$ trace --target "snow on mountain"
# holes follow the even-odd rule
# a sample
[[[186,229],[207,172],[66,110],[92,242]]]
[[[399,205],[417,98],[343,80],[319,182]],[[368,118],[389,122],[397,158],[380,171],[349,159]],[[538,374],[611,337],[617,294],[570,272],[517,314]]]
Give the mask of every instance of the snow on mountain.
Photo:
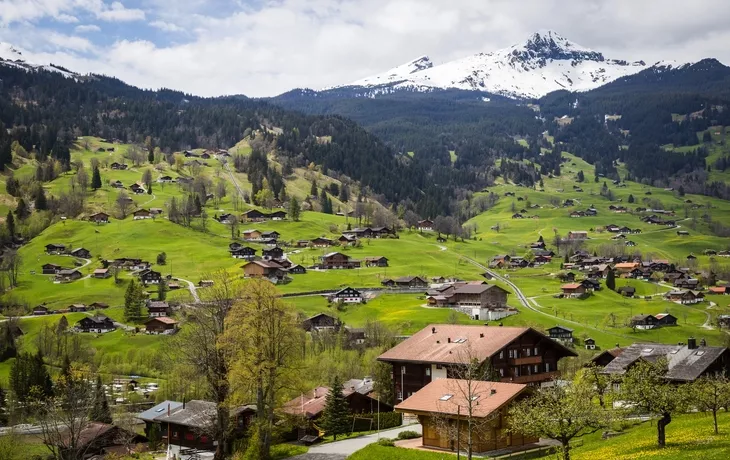
[[[632,62],[605,58],[602,53],[588,49],[570,41],[552,31],[541,31],[528,38],[526,42],[490,53],[482,53],[434,66],[429,58],[425,56],[377,75],[336,87],[381,87],[386,86],[397,89],[421,90],[439,88],[451,88],[483,91],[516,98],[537,98],[556,90],[588,91],[621,77],[637,73],[649,67],[642,61]]]
[[[45,70],[59,73],[68,78],[77,78],[79,75],[61,67],[51,64],[39,64],[30,62],[24,59],[23,53],[8,43],[0,42],[0,65],[10,66],[24,69],[28,71],[39,70]]]

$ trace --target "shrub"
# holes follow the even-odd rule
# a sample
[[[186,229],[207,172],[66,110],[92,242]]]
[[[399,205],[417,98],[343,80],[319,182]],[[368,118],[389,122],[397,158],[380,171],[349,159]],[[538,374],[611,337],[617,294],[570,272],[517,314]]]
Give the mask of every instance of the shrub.
[[[394,447],[394,440],[389,438],[380,438],[377,443],[379,446],[388,447]]]
[[[422,435],[415,431],[411,430],[407,430],[399,433],[398,434],[397,438],[400,440],[411,439],[413,439],[421,437],[421,436]]]

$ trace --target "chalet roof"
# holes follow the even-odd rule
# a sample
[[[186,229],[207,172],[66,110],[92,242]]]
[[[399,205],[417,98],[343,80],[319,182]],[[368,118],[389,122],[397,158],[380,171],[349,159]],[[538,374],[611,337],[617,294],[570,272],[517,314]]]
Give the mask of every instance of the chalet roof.
[[[576,289],[582,287],[582,284],[578,283],[569,283],[561,286],[561,289],[568,289],[568,290],[572,289]]]
[[[397,278],[393,279],[397,283],[408,283],[416,279],[423,282],[427,282],[424,279],[418,276],[405,276]]]
[[[359,295],[360,293],[359,291],[353,288],[347,287],[346,287],[334,293],[334,295],[337,295],[342,293],[348,290],[352,290],[353,291]]]
[[[332,389],[326,386],[319,386],[299,396],[284,404],[282,410],[286,413],[294,415],[302,415],[308,418],[313,418],[319,415],[323,412],[327,395]],[[346,397],[356,392],[353,389],[343,387],[342,394]]]
[[[351,379],[343,383],[343,389],[351,390],[361,394],[366,395],[370,393],[374,390],[374,382],[372,378],[367,377],[363,379]]]
[[[550,328],[548,329],[550,330],[554,329],[558,329],[570,332],[573,332],[574,330],[570,328],[565,327],[558,325],[557,325]]]
[[[508,344],[529,331],[538,334],[553,343],[550,339],[534,329],[521,327],[495,327],[466,325],[432,324],[380,355],[378,359],[382,361],[399,361],[445,363],[457,363],[469,358],[463,355],[469,352],[479,359],[484,360],[492,356]],[[555,343],[555,346],[562,348],[565,356],[574,356],[573,352]]]
[[[328,258],[332,257],[336,255],[341,255],[347,259],[351,258],[350,257],[346,255],[339,252],[331,252],[322,256],[322,258]]]
[[[692,381],[696,379],[719,358],[728,350],[724,347],[710,347],[702,346],[692,349],[685,345],[673,345],[636,343],[626,348],[610,363],[604,369],[604,373],[615,374],[624,374],[629,367],[641,359],[652,362],[656,362],[660,359],[666,359],[668,366],[667,379],[677,381]]]
[[[180,407],[168,416],[166,411],[162,412],[162,415],[157,416],[154,420],[201,429],[210,428],[216,415],[216,404],[213,402],[198,400],[191,400],[184,404],[184,408]]]
[[[653,315],[649,314],[636,314],[638,315],[634,315],[631,319],[631,321],[636,322],[645,321],[649,319],[649,318],[653,318],[655,319],[657,318]]]
[[[150,301],[147,306],[149,308],[169,308],[169,304],[165,301]]]
[[[156,417],[166,414],[169,406],[170,412],[174,411],[179,408],[184,404],[181,402],[167,400],[158,404],[149,409],[148,409],[137,415],[137,418],[141,420],[150,422],[154,421]]]
[[[473,397],[477,398],[478,404],[472,406],[472,415],[479,418],[486,417],[503,407],[524,391],[528,385],[509,383],[480,381],[468,383],[464,380],[454,379],[436,379],[395,407],[397,412],[418,412],[435,413],[449,415],[457,415],[459,411],[459,406],[463,407],[469,404],[464,393],[467,385],[471,385],[468,392]]]
[[[159,316],[161,317],[157,317],[151,318],[144,323],[145,325],[151,323],[156,322],[160,322],[164,324],[166,324],[173,325],[178,323],[177,321],[169,317],[165,316]]]
[[[504,290],[498,286],[494,285],[480,284],[472,284],[470,283],[468,284],[458,286],[454,292],[454,294],[481,294],[493,288]]]

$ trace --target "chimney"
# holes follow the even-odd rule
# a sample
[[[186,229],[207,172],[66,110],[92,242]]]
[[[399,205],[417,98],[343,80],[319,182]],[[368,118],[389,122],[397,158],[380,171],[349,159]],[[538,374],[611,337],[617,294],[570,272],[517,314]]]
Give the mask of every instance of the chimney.
[[[493,388],[490,390],[490,394],[492,395],[496,394],[497,390]]]
[[[689,339],[688,337],[687,345],[688,349],[696,349],[697,347],[696,340],[694,337],[690,337]]]
[[[706,347],[707,345],[705,338],[702,338],[700,341],[700,346],[702,347]]]
[[[449,343],[451,343],[451,339],[449,336],[447,339],[448,344]]]
[[[434,327],[432,327],[432,334],[435,334],[436,332],[436,328]]]
[[[182,408],[185,409],[186,405],[186,401],[184,397],[183,400],[183,404]]]
[[[484,338],[484,334],[482,333],[481,332],[479,336],[481,337],[479,338]]]

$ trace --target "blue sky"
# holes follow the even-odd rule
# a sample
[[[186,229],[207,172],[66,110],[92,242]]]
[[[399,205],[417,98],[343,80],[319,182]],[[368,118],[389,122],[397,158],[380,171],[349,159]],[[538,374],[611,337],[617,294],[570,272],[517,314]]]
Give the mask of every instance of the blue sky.
[[[713,56],[730,64],[730,2],[719,0],[613,0],[263,0],[0,0],[0,42],[11,44],[30,62],[59,64],[81,73],[105,73],[145,88],[169,87],[200,95],[245,94],[253,96],[275,95],[297,87],[319,88],[354,81],[428,54],[436,64],[480,52],[487,52],[522,42],[537,29],[553,29],[570,40],[604,53],[609,58],[655,62],[659,60],[693,61]]]

